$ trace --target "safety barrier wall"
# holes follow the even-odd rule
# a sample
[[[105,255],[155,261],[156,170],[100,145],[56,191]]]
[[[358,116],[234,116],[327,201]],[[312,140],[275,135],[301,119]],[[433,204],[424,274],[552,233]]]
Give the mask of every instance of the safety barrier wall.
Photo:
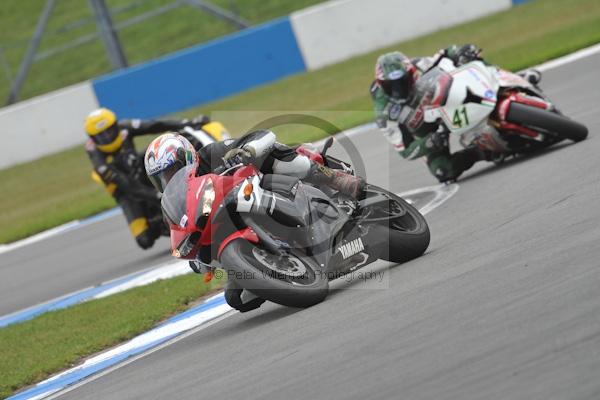
[[[144,64],[94,80],[93,85],[100,104],[115,110],[120,117],[151,117],[174,112],[206,102],[217,99],[305,70],[304,63],[298,47],[288,17],[254,28],[247,29],[236,34]]]
[[[91,110],[99,106],[90,82],[84,82],[63,89],[0,109],[0,126],[4,140],[3,155],[0,159],[0,169],[20,163],[29,161],[70,148],[84,141],[85,137],[83,130],[82,121]]]
[[[291,14],[290,19],[307,68],[313,70],[386,46],[431,32],[511,7],[511,0],[368,0],[335,0],[308,8]]]
[[[378,48],[504,9],[529,0],[334,0],[294,13],[290,16],[255,27],[136,66],[7,107],[0,110],[0,122],[4,135],[11,135],[4,149],[5,156],[0,159],[0,169],[64,150],[82,143],[85,139],[82,126],[85,115],[99,105],[112,108],[120,118],[136,117],[143,118],[156,117],[222,98],[308,69],[315,69]]]

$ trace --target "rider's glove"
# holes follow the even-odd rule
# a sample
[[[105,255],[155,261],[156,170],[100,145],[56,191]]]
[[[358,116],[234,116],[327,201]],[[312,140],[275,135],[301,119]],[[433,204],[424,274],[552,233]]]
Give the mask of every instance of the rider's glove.
[[[204,125],[210,122],[210,118],[204,115],[200,115],[190,120],[186,119],[185,118],[182,122],[182,126],[190,126],[196,129],[200,128]]]
[[[536,69],[531,68],[517,73],[518,75],[522,77],[533,85],[536,86],[540,83],[541,79],[541,73],[540,71]]]
[[[447,56],[452,59],[456,66],[460,66],[472,61],[477,60],[481,60],[480,53],[481,55],[482,50],[476,46],[472,44],[467,44],[457,48],[454,46],[450,50]]]
[[[254,157],[251,152],[242,148],[235,148],[228,151],[223,158],[226,165],[229,168],[236,165],[241,164],[247,165],[253,163]]]

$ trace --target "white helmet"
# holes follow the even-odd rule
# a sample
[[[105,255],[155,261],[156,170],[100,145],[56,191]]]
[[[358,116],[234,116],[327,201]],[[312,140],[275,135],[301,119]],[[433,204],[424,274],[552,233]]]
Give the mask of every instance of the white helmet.
[[[145,168],[149,179],[156,188],[162,193],[169,181],[178,170],[190,165],[199,165],[199,158],[192,144],[184,137],[175,133],[165,133],[154,139],[147,148],[144,159]]]

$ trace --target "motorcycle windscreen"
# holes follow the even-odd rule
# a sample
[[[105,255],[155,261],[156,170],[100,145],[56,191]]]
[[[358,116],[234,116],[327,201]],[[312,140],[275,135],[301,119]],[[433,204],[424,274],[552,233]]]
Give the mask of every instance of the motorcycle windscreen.
[[[414,89],[415,94],[412,105],[415,109],[418,105],[425,106],[439,106],[445,104],[446,102],[453,78],[450,74],[440,68],[435,67],[423,75],[416,83]]]
[[[186,200],[188,188],[188,182],[187,177],[188,175],[194,167],[189,165],[188,167],[179,169],[172,177],[169,181],[164,190],[161,202],[163,213],[170,223],[177,225],[185,224],[186,208]]]

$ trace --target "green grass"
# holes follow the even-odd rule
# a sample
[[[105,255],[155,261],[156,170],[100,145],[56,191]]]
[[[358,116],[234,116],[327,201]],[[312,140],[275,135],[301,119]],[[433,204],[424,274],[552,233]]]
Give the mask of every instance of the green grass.
[[[474,42],[483,48],[486,59],[510,69],[518,69],[560,56],[600,41],[600,2],[596,0],[538,0],[491,16],[380,50],[313,72],[300,74],[229,98],[180,113],[187,116],[214,111],[213,115],[221,119],[232,132],[242,132],[266,116],[279,112],[316,112],[325,117],[342,130],[372,119],[368,88],[372,78],[374,61],[379,53],[393,49],[401,49],[410,55],[427,55],[452,43]],[[112,201],[101,188],[89,179],[90,166],[82,147],[40,160],[0,171],[0,181],[5,189],[0,202],[0,227],[0,243],[9,242],[74,218],[83,217],[112,205]],[[323,136],[325,132],[309,127],[289,124],[276,130],[283,142],[299,142],[312,140]]]
[[[118,31],[129,64],[133,65],[184,48],[211,40],[236,31],[236,27],[221,19],[216,18],[189,5],[184,5]],[[100,38],[86,44],[80,45],[46,59],[37,61],[33,64],[21,92],[20,100],[85,80],[110,71],[111,67]],[[46,0],[2,0],[0,10],[0,105],[7,97],[11,83],[5,71],[4,63],[8,64],[11,78],[15,76]],[[53,11],[39,49],[41,52],[67,44],[82,36],[95,33],[96,28],[87,0],[60,0]],[[258,24],[323,1],[318,0],[211,0],[215,4],[234,11],[252,25]],[[112,18],[116,24],[175,1],[173,0],[106,0],[111,10],[130,5],[138,5],[116,15]],[[86,23],[69,30],[63,28],[87,19]]]
[[[160,281],[101,299],[89,301],[69,308],[44,314],[32,320],[0,329],[0,398],[5,398],[21,388],[42,380],[50,375],[74,365],[83,358],[127,340],[151,328],[164,319],[187,308],[200,298],[220,286],[221,282],[214,280],[206,285],[198,275],[193,274]]]

